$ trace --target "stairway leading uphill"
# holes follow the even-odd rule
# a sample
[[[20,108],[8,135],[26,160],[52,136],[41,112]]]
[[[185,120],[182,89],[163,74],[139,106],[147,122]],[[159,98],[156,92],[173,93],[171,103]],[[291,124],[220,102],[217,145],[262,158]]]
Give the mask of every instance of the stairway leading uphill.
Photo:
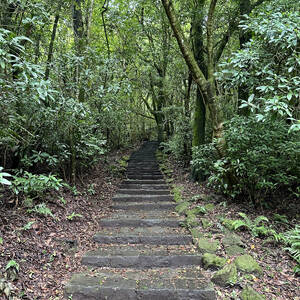
[[[173,300],[190,299],[211,300],[216,299],[212,285],[202,276],[200,267],[201,261],[201,256],[193,251],[192,239],[188,232],[180,226],[180,218],[173,213],[175,204],[161,173],[158,166],[155,155],[158,146],[158,142],[147,142],[136,152],[132,155],[128,163],[127,178],[122,184],[118,193],[114,198],[114,212],[110,219],[100,219],[100,232],[93,237],[100,245],[98,250],[87,253],[82,259],[82,263],[91,267],[97,271],[96,277],[85,274],[75,274],[67,285],[65,291],[66,298],[74,300],[93,299],[131,300],[144,299],[159,300],[164,299]]]

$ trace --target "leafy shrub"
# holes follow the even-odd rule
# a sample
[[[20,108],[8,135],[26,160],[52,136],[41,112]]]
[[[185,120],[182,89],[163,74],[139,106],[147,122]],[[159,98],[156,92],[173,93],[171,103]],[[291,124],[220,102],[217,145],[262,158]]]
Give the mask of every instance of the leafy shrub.
[[[300,274],[300,227],[298,224],[294,229],[289,231],[284,234],[284,241],[287,246],[285,249],[288,251],[295,260],[297,263],[297,265],[294,270],[296,272],[294,273]]]
[[[190,152],[192,137],[191,131],[191,127],[189,121],[186,117],[182,116],[177,116],[174,130],[174,133],[167,142],[161,143],[161,145],[163,148],[163,152],[166,153],[171,153],[177,160],[184,161],[189,161],[190,159]]]
[[[300,20],[298,7],[299,3],[293,0],[288,1],[282,0],[270,1],[256,10],[249,16],[244,16],[244,20],[241,21],[240,28],[246,32],[251,33],[252,39],[246,44],[244,48],[232,54],[228,60],[220,65],[221,69],[219,75],[220,84],[224,84],[226,88],[236,88],[236,86],[243,86],[251,96],[247,99],[239,99],[243,101],[241,107],[246,107],[255,114],[258,120],[263,120],[271,116],[279,118],[283,116],[290,119],[290,131],[300,131],[299,110],[296,108],[299,104],[300,79],[299,66],[299,34],[298,29],[300,25]]]
[[[204,144],[200,146],[194,147],[192,149],[192,157],[191,164],[192,176],[194,180],[199,181],[197,180],[202,181],[208,178],[212,172],[214,168],[214,163],[217,159],[218,158],[218,154],[214,143],[209,143],[211,144]]]
[[[240,195],[245,195],[256,202],[261,201],[270,193],[275,191],[280,188],[296,187],[299,183],[300,173],[300,165],[296,163],[300,158],[300,144],[298,134],[295,132],[288,133],[288,126],[282,121],[273,121],[269,119],[264,122],[257,122],[255,118],[235,117],[225,125],[225,136],[227,148],[226,157],[215,162],[212,167],[208,164],[211,174],[209,178],[209,183],[223,193],[233,197]],[[201,167],[205,165],[204,159],[200,157],[199,161],[203,160]]]
[[[14,194],[19,195],[33,199],[37,198],[41,198],[45,192],[54,190],[58,191],[63,185],[62,180],[57,178],[53,175],[35,175],[26,171],[25,171],[22,177],[16,176],[14,178],[11,188]]]
[[[45,203],[42,203],[37,205],[32,209],[28,209],[29,214],[30,213],[34,213],[44,216],[49,216],[54,217],[54,216],[50,208],[47,207]]]

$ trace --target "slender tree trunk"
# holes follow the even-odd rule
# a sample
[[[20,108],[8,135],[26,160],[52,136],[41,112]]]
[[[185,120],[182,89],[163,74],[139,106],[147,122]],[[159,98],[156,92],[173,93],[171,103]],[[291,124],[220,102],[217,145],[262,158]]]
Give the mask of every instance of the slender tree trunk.
[[[240,108],[241,103],[242,105],[242,100],[247,100],[249,96],[249,90],[248,90],[246,85],[242,84],[244,85],[239,86],[238,89],[238,113],[245,116],[249,115],[249,111],[250,112],[248,108]],[[251,4],[250,0],[240,0],[239,6],[241,19],[244,19],[243,15],[249,15],[251,12]],[[251,37],[251,32],[246,32],[241,29],[239,29],[239,35],[240,49],[244,48],[246,43],[250,41]]]
[[[189,120],[190,118],[191,113],[190,109],[190,105],[191,89],[193,81],[191,73],[189,73],[188,82],[187,92],[186,96],[184,100],[184,111],[185,115]]]
[[[51,65],[53,56],[53,52],[54,44],[56,36],[57,29],[60,16],[59,14],[60,14],[61,5],[59,5],[58,10],[56,14],[53,26],[50,43],[49,46],[48,54],[47,63],[45,74],[45,80],[48,80],[49,78]]]
[[[74,0],[73,11],[73,23],[74,35],[75,45],[78,58],[80,56],[81,56],[84,49],[85,44],[84,33],[84,25],[82,12],[81,5],[82,4],[82,0]],[[84,102],[85,98],[85,93],[83,85],[82,86],[80,78],[81,76],[81,69],[80,62],[77,63],[75,74],[76,73],[76,81],[78,88],[77,90],[78,94],[78,99],[80,102]]]

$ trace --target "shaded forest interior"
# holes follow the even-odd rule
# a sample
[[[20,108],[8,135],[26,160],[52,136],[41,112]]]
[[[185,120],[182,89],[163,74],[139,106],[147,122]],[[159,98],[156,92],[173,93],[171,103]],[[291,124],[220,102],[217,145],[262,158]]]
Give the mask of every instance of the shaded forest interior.
[[[254,234],[264,239],[270,239],[288,252],[295,264],[293,271],[295,276],[300,273],[300,60],[300,17],[298,0],[75,0],[62,1],[58,0],[1,0],[0,7],[0,194],[1,218],[0,247],[5,242],[6,228],[5,214],[20,214],[29,230],[35,223],[34,214],[52,218],[51,195],[57,195],[61,206],[68,205],[61,193],[78,196],[77,192],[86,184],[88,176],[102,175],[113,183],[113,188],[99,179],[112,193],[126,167],[126,158],[136,146],[147,140],[159,140],[161,155],[187,173],[190,179],[220,195],[230,203],[249,207],[254,214],[267,215],[276,226],[262,227]],[[18,273],[19,263],[7,257],[0,266],[2,274],[11,269]],[[70,203],[69,221],[80,215]],[[235,224],[236,228],[252,228],[246,217],[242,217],[244,224]],[[91,182],[87,192],[92,198],[96,191]],[[0,274],[0,297],[2,291]]]

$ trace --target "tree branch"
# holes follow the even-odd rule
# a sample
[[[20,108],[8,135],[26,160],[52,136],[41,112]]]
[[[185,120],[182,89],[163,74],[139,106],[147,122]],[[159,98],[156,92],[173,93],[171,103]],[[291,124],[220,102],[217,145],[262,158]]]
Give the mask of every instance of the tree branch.
[[[218,49],[215,51],[214,60],[215,63],[218,62],[221,57],[226,46],[230,38],[234,32],[238,27],[238,23],[237,19],[232,19],[229,23],[229,25],[227,31],[223,36],[221,40],[219,41],[217,45],[219,45]]]
[[[199,66],[187,42],[178,20],[171,0],[161,0],[165,10],[175,37],[177,41],[182,54],[188,66],[195,81],[204,94],[206,92],[206,79]]]
[[[104,16],[105,12],[108,10],[109,0],[105,0],[103,5],[102,8],[103,9],[101,13],[102,19],[104,30],[106,42],[108,54],[108,58],[110,58],[110,47],[107,31],[107,29]]]

